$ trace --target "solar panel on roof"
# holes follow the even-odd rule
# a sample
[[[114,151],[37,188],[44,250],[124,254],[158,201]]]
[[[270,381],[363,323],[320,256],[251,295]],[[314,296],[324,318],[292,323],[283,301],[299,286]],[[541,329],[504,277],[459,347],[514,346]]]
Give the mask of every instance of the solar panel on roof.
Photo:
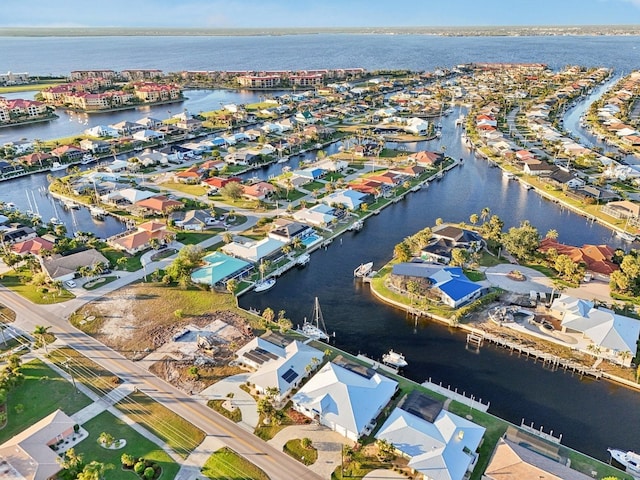
[[[286,372],[281,375],[281,377],[286,383],[290,383],[298,377],[298,374],[291,368],[289,368]]]

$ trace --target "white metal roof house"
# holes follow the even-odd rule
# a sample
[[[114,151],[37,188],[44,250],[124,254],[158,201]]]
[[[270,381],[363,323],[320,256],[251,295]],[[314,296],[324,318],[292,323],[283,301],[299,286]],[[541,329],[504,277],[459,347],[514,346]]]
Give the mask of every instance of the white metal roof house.
[[[223,246],[222,251],[226,254],[252,262],[258,262],[262,259],[270,256],[282,248],[286,243],[267,237],[258,241],[243,237],[235,237],[233,242]]]
[[[299,385],[302,380],[308,376],[316,363],[321,363],[324,353],[299,341],[288,339],[277,334],[270,333],[253,339],[237,352],[238,361],[256,370],[246,379],[255,386],[256,390],[260,393],[265,393],[268,388],[277,388],[280,393],[274,398],[278,401],[284,398]]]
[[[336,359],[335,363],[330,361],[316,373],[291,399],[294,409],[354,441],[371,430],[374,426],[373,422],[395,393],[398,385],[396,381],[384,376],[373,370],[343,361]]]
[[[409,459],[408,466],[418,473],[422,474],[425,480],[461,480],[475,467],[478,455],[476,451],[480,444],[486,429],[452,413],[443,409],[442,403],[431,399],[414,390],[403,402],[402,405],[394,409],[375,437],[392,443],[398,453]]]
[[[560,319],[563,332],[581,332],[583,336],[591,341],[594,347],[588,348],[586,352],[605,357],[612,361],[628,366],[635,355],[640,334],[640,320],[620,315],[609,309],[601,307],[596,308],[592,302],[565,295],[562,295],[551,304],[551,314]]]

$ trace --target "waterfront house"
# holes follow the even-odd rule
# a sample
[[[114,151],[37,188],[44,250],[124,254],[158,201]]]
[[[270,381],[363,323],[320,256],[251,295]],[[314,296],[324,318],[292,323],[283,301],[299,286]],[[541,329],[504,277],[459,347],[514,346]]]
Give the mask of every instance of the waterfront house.
[[[123,136],[127,136],[144,129],[145,128],[142,124],[126,121],[117,122],[108,126],[116,130],[119,134]]]
[[[243,260],[225,254],[218,251],[208,255],[203,258],[204,266],[197,269],[192,273],[191,278],[193,282],[212,286],[221,285],[225,285],[230,279],[241,280],[249,275],[253,272],[254,268],[252,264]]]
[[[249,164],[254,163],[258,160],[259,156],[247,149],[241,150],[226,154],[224,158],[224,161],[229,164],[240,165],[244,166]]]
[[[321,202],[331,206],[337,205],[353,211],[358,210],[363,203],[368,203],[371,199],[370,195],[354,191],[355,190],[346,190],[338,190],[327,195],[321,199]]]
[[[375,426],[375,420],[382,410],[389,402],[397,389],[398,383],[374,370],[347,360],[338,356],[334,361],[326,364],[292,397],[292,405],[295,410],[356,442],[362,435],[369,434]]]
[[[559,255],[568,255],[575,264],[584,264],[587,271],[600,275],[603,279],[608,281],[608,276],[615,271],[619,270],[619,266],[612,261],[616,251],[611,247],[607,245],[584,245],[580,247],[562,244],[551,238],[545,238],[540,242],[539,251],[545,253],[552,249]]]
[[[46,251],[49,252],[53,249],[54,243],[50,241],[44,239],[40,237],[36,237],[25,241],[19,242],[12,245],[11,250],[15,253],[23,256],[29,254],[35,255],[37,256]]]
[[[143,128],[153,130],[163,125],[163,121],[149,116],[143,118],[136,121],[135,123],[136,123],[143,126]]]
[[[151,142],[161,140],[163,140],[165,136],[164,133],[156,130],[142,129],[135,132],[132,136],[133,139],[143,142]]]
[[[136,231],[130,232],[125,232],[111,237],[107,240],[107,244],[119,250],[124,251],[130,255],[134,255],[151,247],[152,240],[157,240],[160,245],[167,244],[173,239],[173,233],[168,231],[166,224],[154,221],[148,221],[138,226]]]
[[[552,302],[550,314],[561,321],[562,332],[580,333],[589,342],[584,351],[591,354],[628,367],[636,354],[640,337],[640,320],[620,315],[612,310],[602,307],[596,307],[593,302],[588,301],[563,294]]]
[[[454,225],[443,224],[433,228],[430,242],[421,250],[421,258],[432,261],[448,264],[451,259],[451,251],[455,248],[459,248],[467,250],[471,252],[479,250],[485,243],[483,238],[477,233],[471,230],[461,228]]]
[[[578,188],[584,186],[586,182],[572,173],[560,168],[556,168],[546,177],[544,177],[544,180],[560,188],[564,188],[573,189]]]
[[[59,441],[67,439],[75,433],[76,422],[61,410],[57,410],[10,438],[0,446],[1,472],[2,478],[11,479],[48,480],[55,478],[61,468],[60,459],[57,452],[53,448]]]
[[[178,228],[189,231],[202,231],[213,226],[223,223],[217,220],[214,212],[203,210],[190,210],[188,211],[182,211],[172,212],[169,216],[169,220]]]
[[[408,161],[413,162],[424,167],[432,167],[440,163],[443,159],[443,155],[439,153],[427,151],[420,151],[408,156],[407,159]]]
[[[522,160],[523,172],[528,175],[536,176],[547,175],[551,174],[557,167],[550,164],[545,161],[543,161],[533,158],[529,158]]]
[[[558,454],[559,446],[544,442],[540,442],[538,437],[524,434],[520,431],[514,432],[513,427],[509,427],[504,437],[499,440],[482,477],[483,480],[509,480],[532,479],[557,480],[592,480],[592,477],[579,472],[563,462],[562,457]]]
[[[43,270],[52,281],[63,281],[72,280],[75,276],[79,268],[84,267],[92,268],[99,264],[105,265],[109,265],[109,260],[98,251],[94,249],[89,249],[64,256],[59,254],[48,257],[42,258],[40,260]]]
[[[143,190],[132,188],[122,188],[111,191],[100,197],[101,202],[119,206],[130,206],[138,202],[156,195],[156,193],[148,190]]]
[[[614,201],[602,206],[601,211],[606,214],[619,219],[636,219],[640,218],[640,204],[632,202],[628,200],[623,200],[621,201]]]
[[[264,259],[269,259],[274,258],[280,253],[283,246],[286,245],[284,242],[268,237],[260,240],[256,240],[244,237],[236,236],[231,243],[225,245],[221,248],[224,253],[250,262],[257,263]]]
[[[376,435],[376,439],[386,440],[394,447],[397,453],[408,460],[407,466],[426,480],[464,480],[476,465],[478,457],[477,451],[482,441],[486,429],[443,408],[443,403],[414,390],[393,410]]]
[[[116,138],[120,137],[120,132],[115,128],[111,126],[99,125],[83,130],[85,134],[93,137],[106,138]]]
[[[79,146],[84,150],[90,152],[94,154],[101,154],[108,153],[111,149],[111,145],[109,142],[102,140],[88,139],[84,139],[80,141]]]
[[[254,370],[246,380],[253,385],[259,394],[264,394],[270,389],[276,388],[278,392],[274,399],[279,402],[288,397],[313,370],[315,366],[320,364],[324,354],[319,350],[300,342],[269,331],[265,334],[252,340],[236,352],[237,362]]]
[[[41,152],[37,152],[24,155],[17,158],[17,161],[29,166],[37,166],[43,167],[43,162],[46,166],[51,163],[55,157],[49,153]]]
[[[422,136],[427,135],[429,128],[429,122],[420,118],[413,117],[406,120],[406,125],[403,129],[410,134]]]
[[[26,241],[37,237],[37,234],[33,228],[26,226],[13,226],[5,230],[0,231],[0,239],[2,244],[14,244],[20,242]]]
[[[398,278],[404,283],[409,279],[421,279],[427,282],[428,288],[439,298],[441,302],[453,308],[457,308],[481,296],[485,290],[481,285],[471,281],[464,274],[460,267],[449,267],[431,263],[407,262],[393,265],[392,276]]]
[[[279,218],[274,221],[274,227],[268,234],[269,237],[285,243],[291,243],[294,239],[299,238],[301,239],[311,235],[315,234],[315,230],[310,226],[294,221]]]
[[[70,162],[80,161],[84,155],[87,152],[79,148],[72,145],[63,145],[54,149],[49,153],[59,158],[62,162],[66,159]]]
[[[338,218],[332,214],[336,211],[334,208],[324,204],[317,204],[315,206],[298,210],[293,213],[294,220],[318,227],[325,227],[332,224]]]
[[[135,208],[143,213],[165,215],[184,206],[182,202],[168,198],[162,195],[159,195],[147,198],[143,200],[139,201],[134,204]]]

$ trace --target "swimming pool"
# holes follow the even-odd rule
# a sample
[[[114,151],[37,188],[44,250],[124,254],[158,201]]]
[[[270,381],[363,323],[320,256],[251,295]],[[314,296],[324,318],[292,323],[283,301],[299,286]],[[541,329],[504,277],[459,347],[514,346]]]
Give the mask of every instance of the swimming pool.
[[[323,240],[323,237],[320,236],[316,234],[312,234],[305,237],[301,240],[307,249],[308,248]]]

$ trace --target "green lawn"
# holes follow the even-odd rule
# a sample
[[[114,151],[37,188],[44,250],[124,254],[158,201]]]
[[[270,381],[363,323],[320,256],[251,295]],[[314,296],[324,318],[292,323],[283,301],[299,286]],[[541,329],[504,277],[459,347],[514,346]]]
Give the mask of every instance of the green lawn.
[[[105,277],[100,277],[85,283],[83,286],[84,289],[89,291],[94,290],[107,284],[112,282],[118,278],[117,276],[107,276]]]
[[[64,79],[59,80],[43,81],[39,83],[32,83],[23,85],[19,85],[7,86],[0,87],[0,95],[10,93],[22,92],[27,91],[38,91],[49,87],[58,85],[66,83]]]
[[[201,196],[207,193],[208,189],[198,184],[198,185],[187,184],[178,182],[167,182],[162,184],[162,186],[172,190],[178,191],[190,195],[197,196]]]
[[[223,403],[227,400],[210,400],[207,402],[207,406],[236,423],[242,421],[242,413],[239,408],[235,408],[235,410],[231,411],[224,408]]]
[[[83,455],[83,459],[87,463],[96,460],[115,467],[106,472],[104,480],[136,479],[140,478],[132,471],[126,471],[121,469],[120,457],[124,452],[138,458],[143,458],[158,463],[162,469],[162,479],[166,480],[175,478],[180,466],[165,452],[158,446],[138,433],[124,422],[106,411],[82,425],[89,433],[89,437],[75,447],[76,452]],[[97,440],[102,432],[110,433],[116,440],[126,439],[126,446],[121,449],[106,449],[100,446]]]
[[[128,259],[123,269],[130,272],[140,270],[142,267],[141,260],[140,262],[141,257],[144,252],[139,253],[134,256],[130,256],[119,250],[117,250],[111,247],[107,247],[103,248],[100,248],[100,252],[108,259],[111,265],[117,268],[122,268],[117,265],[118,258],[124,258]]]
[[[304,448],[302,445],[301,439],[292,439],[287,442],[283,448],[283,451],[305,465],[312,465],[317,461],[318,455],[317,449],[312,445],[308,448]]]
[[[120,383],[120,379],[114,374],[72,348],[68,347],[63,347],[50,352],[50,359],[54,364],[72,374],[75,381],[84,385],[93,391],[97,394],[102,395],[116,387]]]
[[[225,447],[213,453],[206,462],[201,471],[204,476],[209,479],[244,480],[270,480],[266,473],[244,458],[239,455],[229,448]]]
[[[22,372],[25,380],[9,392],[7,406],[7,425],[0,430],[0,444],[56,410],[61,408],[68,416],[73,414],[93,402],[82,393],[76,392],[71,383],[61,377],[49,367],[39,360],[33,360],[22,365]]]
[[[181,231],[176,234],[176,241],[180,242],[186,245],[192,245],[197,244],[205,240],[215,236],[217,233],[191,232],[185,232]]]
[[[9,271],[0,277],[0,282],[8,288],[35,304],[51,304],[65,302],[76,297],[73,294],[66,290],[49,289],[48,287],[40,287],[29,284],[33,275],[27,268],[20,268],[16,271]]]
[[[175,452],[185,458],[205,439],[205,433],[172,411],[141,392],[134,392],[115,405],[118,409],[166,442]]]

